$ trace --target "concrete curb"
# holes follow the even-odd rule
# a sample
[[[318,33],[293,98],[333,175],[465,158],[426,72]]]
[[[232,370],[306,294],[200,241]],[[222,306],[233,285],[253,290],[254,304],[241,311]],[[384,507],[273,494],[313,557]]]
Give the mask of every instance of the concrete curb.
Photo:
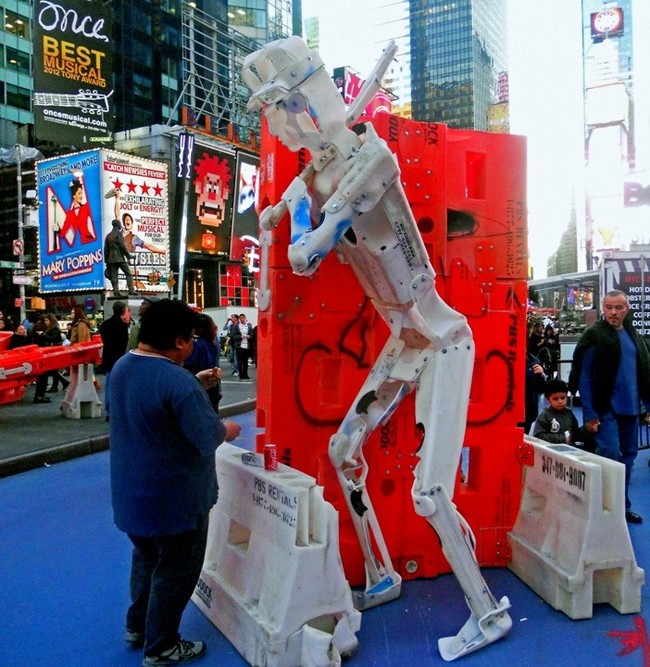
[[[8,459],[0,460],[0,478],[9,476],[44,466],[47,466],[75,458],[104,451],[109,448],[109,435],[101,435],[95,437],[64,444],[49,448],[16,456]],[[256,408],[256,399],[245,401],[225,406],[220,409],[220,416],[225,418],[251,411]]]

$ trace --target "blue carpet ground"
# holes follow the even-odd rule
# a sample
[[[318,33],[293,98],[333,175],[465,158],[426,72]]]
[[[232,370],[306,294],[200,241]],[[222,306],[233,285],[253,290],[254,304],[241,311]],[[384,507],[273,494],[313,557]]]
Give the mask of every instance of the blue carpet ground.
[[[78,667],[135,667],[141,663],[141,652],[130,649],[122,642],[124,614],[128,601],[129,541],[113,524],[110,502],[108,452],[103,452],[0,479],[1,528],[0,533],[0,667]],[[621,656],[622,644],[609,631],[634,631],[636,615],[621,615],[607,605],[597,605],[591,620],[573,621],[550,607],[506,569],[488,569],[483,572],[497,598],[507,594],[512,604],[513,629],[505,639],[477,653],[465,657],[458,663],[468,667],[510,665],[568,667],[597,666],[650,667],[650,643],[645,635],[646,655],[641,648]],[[467,608],[454,578],[449,574],[436,579],[405,582],[401,599],[363,613],[359,650],[343,663],[349,667],[404,667],[445,664],[437,652],[437,638],[455,633],[467,618]],[[182,633],[189,639],[205,639],[209,652],[198,664],[207,666],[242,667],[247,664],[213,625],[190,603],[183,618]],[[647,518],[645,524],[629,527],[639,566],[650,569],[650,485],[649,450],[643,450],[638,459],[631,492],[637,510]],[[241,446],[252,445],[255,430],[253,412],[235,417],[244,425]],[[650,628],[648,587],[644,588],[641,617]]]

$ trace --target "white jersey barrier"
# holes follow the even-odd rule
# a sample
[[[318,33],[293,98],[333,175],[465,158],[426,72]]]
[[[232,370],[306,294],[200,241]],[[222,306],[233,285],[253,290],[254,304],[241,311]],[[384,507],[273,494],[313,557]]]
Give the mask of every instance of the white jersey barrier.
[[[90,418],[102,417],[102,403],[98,396],[95,385],[94,367],[92,363],[85,363],[71,366],[69,379],[70,383],[65,394],[62,405],[62,411],[64,416],[71,419]]]
[[[274,472],[263,469],[263,456],[224,442],[216,452],[216,464],[220,490],[218,503],[211,512],[208,542],[203,570],[193,597],[195,603],[229,640],[251,665],[265,667],[333,667],[341,664],[341,656],[351,653],[357,646],[356,632],[360,629],[361,614],[353,606],[351,591],[344,575],[339,553],[337,512],[322,498],[322,487],[317,487],[315,479],[282,464]]]
[[[644,571],[637,566],[625,518],[624,484],[626,467],[622,464],[567,445],[553,445],[533,437],[525,436],[525,444],[533,448],[534,463],[524,466],[523,492],[519,513],[509,539],[512,550],[511,570],[555,609],[560,610],[573,619],[592,618],[594,603],[608,603],[621,613],[636,613],[640,611]]]

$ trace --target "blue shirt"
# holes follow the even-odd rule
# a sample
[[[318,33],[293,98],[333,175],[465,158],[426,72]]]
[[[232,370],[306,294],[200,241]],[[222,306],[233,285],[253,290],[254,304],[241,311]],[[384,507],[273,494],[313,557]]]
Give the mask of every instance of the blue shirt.
[[[129,534],[144,537],[171,535],[195,529],[199,518],[207,513],[217,500],[217,487],[214,452],[226,435],[225,426],[212,407],[204,389],[193,375],[169,359],[129,352],[117,361],[111,374],[110,391],[111,418],[110,423],[110,454],[112,499],[115,523],[119,529]]]
[[[634,342],[627,331],[622,329],[617,331],[618,336],[621,347],[621,356],[616,375],[614,389],[611,398],[611,408],[614,413],[620,415],[638,415],[640,410],[636,363],[637,357],[637,350]],[[582,403],[584,422],[591,421],[599,416],[593,405],[593,390],[591,378],[595,377],[593,368],[595,356],[595,350],[592,346],[585,350],[581,369],[580,384],[580,395]]]

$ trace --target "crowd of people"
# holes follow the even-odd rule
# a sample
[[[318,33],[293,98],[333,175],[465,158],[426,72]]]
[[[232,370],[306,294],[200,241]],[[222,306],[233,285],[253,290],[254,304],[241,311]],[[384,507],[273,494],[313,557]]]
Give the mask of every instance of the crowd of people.
[[[575,445],[625,465],[625,516],[628,523],[641,524],[644,519],[632,509],[629,487],[634,462],[638,453],[640,424],[650,425],[650,349],[647,342],[635,329],[631,322],[628,295],[618,290],[607,292],[602,301],[602,317],[581,335],[575,349],[568,383],[558,378],[559,346],[559,332],[554,326],[535,322],[531,325],[527,342],[525,431],[550,443]],[[568,406],[568,396],[579,396],[582,412],[582,426]],[[539,397],[544,394],[547,406],[539,413]]]
[[[116,526],[126,533],[133,546],[130,579],[131,603],[126,613],[124,638],[131,646],[144,648],[144,665],[184,664],[205,654],[205,642],[182,639],[179,633],[180,620],[200,573],[206,544],[209,512],[218,497],[213,453],[220,443],[238,438],[240,425],[219,417],[222,373],[220,359],[224,352],[233,376],[247,382],[249,361],[256,363],[256,332],[244,314],[232,315],[222,328],[222,338],[214,319],[178,301],[145,296],[134,323],[128,303],[119,300],[112,303],[112,315],[99,328],[104,345],[103,366],[106,377],[105,407],[110,424],[110,454],[112,501]],[[527,338],[526,432],[549,443],[575,445],[625,465],[625,519],[630,523],[643,523],[643,518],[633,510],[628,486],[638,449],[640,423],[650,424],[650,347],[630,323],[628,296],[614,289],[602,298],[602,318],[582,334],[575,349],[569,383],[559,378],[560,345],[558,328],[551,323],[532,322]],[[82,308],[74,307],[70,329],[63,333],[54,314],[40,315],[29,330],[25,323],[15,323],[10,346],[74,344],[91,338],[91,326]],[[35,402],[48,400],[45,393],[68,381],[57,372],[50,375],[53,384],[47,389],[48,374],[38,378]],[[570,396],[581,397],[582,425],[569,405]],[[7,317],[0,315],[0,330],[7,328]],[[539,411],[539,395],[545,396],[545,407]]]

